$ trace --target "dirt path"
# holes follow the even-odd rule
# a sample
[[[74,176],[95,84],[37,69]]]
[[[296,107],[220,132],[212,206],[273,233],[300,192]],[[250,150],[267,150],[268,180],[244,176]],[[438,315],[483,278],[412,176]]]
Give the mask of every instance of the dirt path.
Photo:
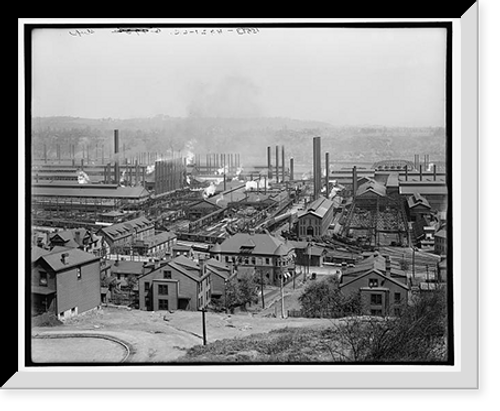
[[[201,312],[177,311],[172,313],[164,311],[154,312],[106,308],[79,316],[67,321],[64,325],[56,327],[37,327],[32,330],[33,336],[42,336],[48,333],[96,334],[114,337],[128,344],[131,348],[130,354],[126,361],[138,363],[165,363],[173,361],[184,354],[186,349],[196,345],[202,344],[202,331]],[[290,327],[315,326],[322,327],[331,324],[330,320],[295,318],[286,319],[276,318],[264,318],[245,313],[232,315],[206,312],[206,319],[207,341],[212,342],[220,339],[241,337],[257,333],[265,333],[277,328]],[[107,357],[104,351],[103,358]]]

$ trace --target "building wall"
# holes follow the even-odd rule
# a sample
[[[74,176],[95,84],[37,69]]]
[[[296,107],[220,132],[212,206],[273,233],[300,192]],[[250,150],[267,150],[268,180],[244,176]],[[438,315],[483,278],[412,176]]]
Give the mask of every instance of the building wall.
[[[178,282],[174,280],[164,279],[153,279],[151,290],[152,294],[152,303],[153,311],[168,310],[178,310]],[[161,305],[163,301],[167,305]]]
[[[210,274],[211,282],[211,294],[215,294],[223,296],[224,295],[225,285],[224,279],[220,276],[216,274],[212,273]]]
[[[45,287],[49,290],[56,291],[56,283],[55,276],[54,272],[46,270],[36,264],[32,266],[31,273],[31,285],[38,287]],[[44,296],[46,295],[31,294],[31,311],[32,315],[36,315],[44,311],[56,313],[56,303],[55,294]],[[46,273],[46,277],[47,279],[46,283],[40,283],[40,272]]]
[[[447,239],[440,235],[438,235],[434,237],[435,243],[435,252],[439,255],[446,255],[447,253]]]
[[[256,255],[252,254],[248,255],[238,254],[228,254],[220,253],[212,254],[212,257],[222,262],[235,264],[235,267],[239,266],[246,267],[254,267],[260,275],[260,270],[262,270],[264,275],[270,284],[279,285],[279,279],[278,275],[283,271],[289,271],[294,268],[294,262],[291,251],[284,259],[270,255]]]
[[[145,275],[138,278],[139,310],[152,310],[153,298],[153,281],[156,279],[163,279],[163,270],[159,269],[151,272]],[[146,298],[149,298],[149,305],[146,301]]]
[[[341,288],[343,294],[348,295],[356,292],[361,291],[361,301],[363,314],[370,315],[376,315],[371,310],[381,310],[380,315],[397,315],[398,309],[402,309],[406,305],[408,298],[408,291],[404,288],[388,280],[374,272],[359,279]],[[373,304],[371,296],[372,295],[380,295],[380,304]],[[371,281],[377,280],[379,285],[370,287]],[[397,292],[401,296],[398,303],[396,296]],[[381,281],[384,281],[383,286]]]
[[[82,313],[99,306],[101,301],[100,294],[100,261],[94,262],[57,273],[56,277],[57,301],[57,313],[60,314],[64,312],[68,312],[74,314]],[[80,272],[80,278],[77,277]]]
[[[326,234],[332,222],[334,213],[334,209],[333,204],[324,215],[323,218],[321,218],[312,214],[306,214],[300,217],[298,221],[298,231],[299,238],[306,238],[308,235],[308,227],[313,227],[313,237],[320,237]]]

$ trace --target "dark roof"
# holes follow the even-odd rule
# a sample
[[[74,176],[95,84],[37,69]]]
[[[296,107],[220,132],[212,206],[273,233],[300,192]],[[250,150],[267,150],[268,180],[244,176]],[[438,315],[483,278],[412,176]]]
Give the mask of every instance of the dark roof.
[[[434,237],[438,237],[445,238],[447,237],[447,233],[446,226],[442,226],[434,235]]]
[[[87,197],[110,198],[133,199],[143,199],[149,197],[149,193],[143,186],[131,187],[122,187],[117,185],[103,184],[71,184],[67,183],[61,184],[57,184],[54,182],[45,182],[47,183],[33,184],[32,189],[32,196],[39,196],[72,197]]]
[[[381,272],[380,270],[376,269],[371,269],[373,270],[369,270],[364,273],[359,275],[340,285],[339,287],[342,288],[359,280],[362,278],[366,277],[366,276],[374,273],[382,277],[386,280],[390,281],[404,289],[409,290],[410,288],[406,284],[402,282],[398,279],[391,276],[390,277]]]
[[[359,186],[356,192],[356,196],[358,197],[363,195],[367,193],[374,193],[380,196],[386,196],[386,187],[383,185],[373,180],[370,180]]]
[[[153,226],[153,223],[145,217],[140,217],[133,220],[115,224],[102,228],[101,232],[110,237],[115,238],[130,234],[134,232],[134,229],[140,229]]]
[[[394,173],[390,173],[387,178],[386,185],[386,187],[399,187],[399,173],[395,172]]]
[[[238,233],[230,237],[220,244],[220,252],[225,253],[239,253],[242,251],[257,255],[267,255],[271,256],[287,254],[293,249],[292,245],[284,242],[281,238],[276,237],[269,234],[256,234]],[[214,252],[214,248],[210,251]]]
[[[184,256],[179,256],[169,262],[168,265],[182,274],[194,280],[195,281],[200,282],[206,277],[211,274],[207,272],[204,276],[200,276],[200,266],[194,261]]]
[[[344,275],[349,276],[358,276],[371,271],[377,271],[381,273],[385,273],[386,269],[386,260],[384,256],[380,255],[372,255],[358,262],[355,267],[351,267],[345,268]],[[400,267],[392,257],[391,260],[391,275],[393,275],[406,278],[406,274]]]
[[[417,192],[412,195],[408,198],[408,204],[410,209],[415,207],[418,206],[422,206],[430,209],[431,207],[427,199]]]
[[[47,255],[51,253],[51,251],[37,246],[33,246],[31,249],[31,261],[32,263],[36,262],[39,258],[45,255]]]
[[[307,209],[298,214],[298,218],[300,218],[307,214],[311,214],[316,216],[322,219],[327,213],[334,205],[332,201],[320,196],[317,200],[313,201],[307,208]]]
[[[38,286],[32,285],[31,288],[31,293],[36,294],[43,295],[47,295],[54,294],[56,291],[47,287],[42,286]]]
[[[424,182],[426,181],[418,182],[414,182],[408,183],[401,181],[400,184],[400,195],[409,195],[419,193],[426,195],[447,195],[447,189],[446,185],[441,182],[438,183],[434,182]]]
[[[206,261],[205,260],[205,265],[209,271],[215,274],[216,274],[225,279],[229,279],[231,276],[231,267],[215,259],[212,258]]]
[[[222,208],[222,206],[215,201],[213,201],[210,199],[202,199],[194,201],[190,204],[189,205],[189,209],[208,208]]]
[[[40,257],[40,259],[50,266],[53,271],[60,271],[75,267],[84,265],[100,259],[99,257],[76,248],[63,250]],[[63,254],[67,254],[66,259],[66,263],[63,263]]]
[[[143,273],[144,263],[136,261],[118,261],[111,265],[111,274],[142,275]]]
[[[142,240],[138,240],[137,239],[136,244],[141,244],[141,243],[149,247],[164,243],[178,236],[175,233],[171,232],[162,232],[151,236],[147,237]]]
[[[53,233],[49,237],[52,242],[55,237],[60,237],[62,241],[64,241],[64,245],[68,247],[79,247],[84,245],[84,239],[89,238],[91,242],[97,241],[97,236],[88,230],[82,229],[67,229],[69,230],[64,230]]]

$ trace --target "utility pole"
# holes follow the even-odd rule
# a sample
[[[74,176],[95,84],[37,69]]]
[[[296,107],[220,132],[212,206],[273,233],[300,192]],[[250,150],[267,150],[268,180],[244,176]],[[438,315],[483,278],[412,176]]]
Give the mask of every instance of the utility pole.
[[[264,282],[263,271],[261,268],[260,272],[261,290],[262,308],[263,309],[265,309],[265,305],[264,288]]]
[[[206,325],[205,312],[206,312],[205,308],[203,308],[201,309],[202,315],[202,325],[203,341],[203,345],[205,345],[207,344],[206,335]]]
[[[415,249],[413,246],[412,250],[413,248],[412,263],[412,276],[414,282],[415,280]]]
[[[284,315],[285,310],[284,299],[283,280],[283,272],[281,272],[280,277],[280,286],[281,304],[281,318],[284,319],[285,317],[285,313]]]

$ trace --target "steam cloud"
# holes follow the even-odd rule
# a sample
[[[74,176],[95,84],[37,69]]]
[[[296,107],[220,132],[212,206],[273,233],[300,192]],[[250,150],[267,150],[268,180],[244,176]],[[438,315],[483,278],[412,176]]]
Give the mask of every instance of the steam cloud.
[[[239,76],[228,76],[212,86],[202,83],[195,84],[192,97],[187,109],[189,117],[207,117],[244,118],[257,117],[262,115],[262,109],[259,100],[260,89],[250,78]]]

